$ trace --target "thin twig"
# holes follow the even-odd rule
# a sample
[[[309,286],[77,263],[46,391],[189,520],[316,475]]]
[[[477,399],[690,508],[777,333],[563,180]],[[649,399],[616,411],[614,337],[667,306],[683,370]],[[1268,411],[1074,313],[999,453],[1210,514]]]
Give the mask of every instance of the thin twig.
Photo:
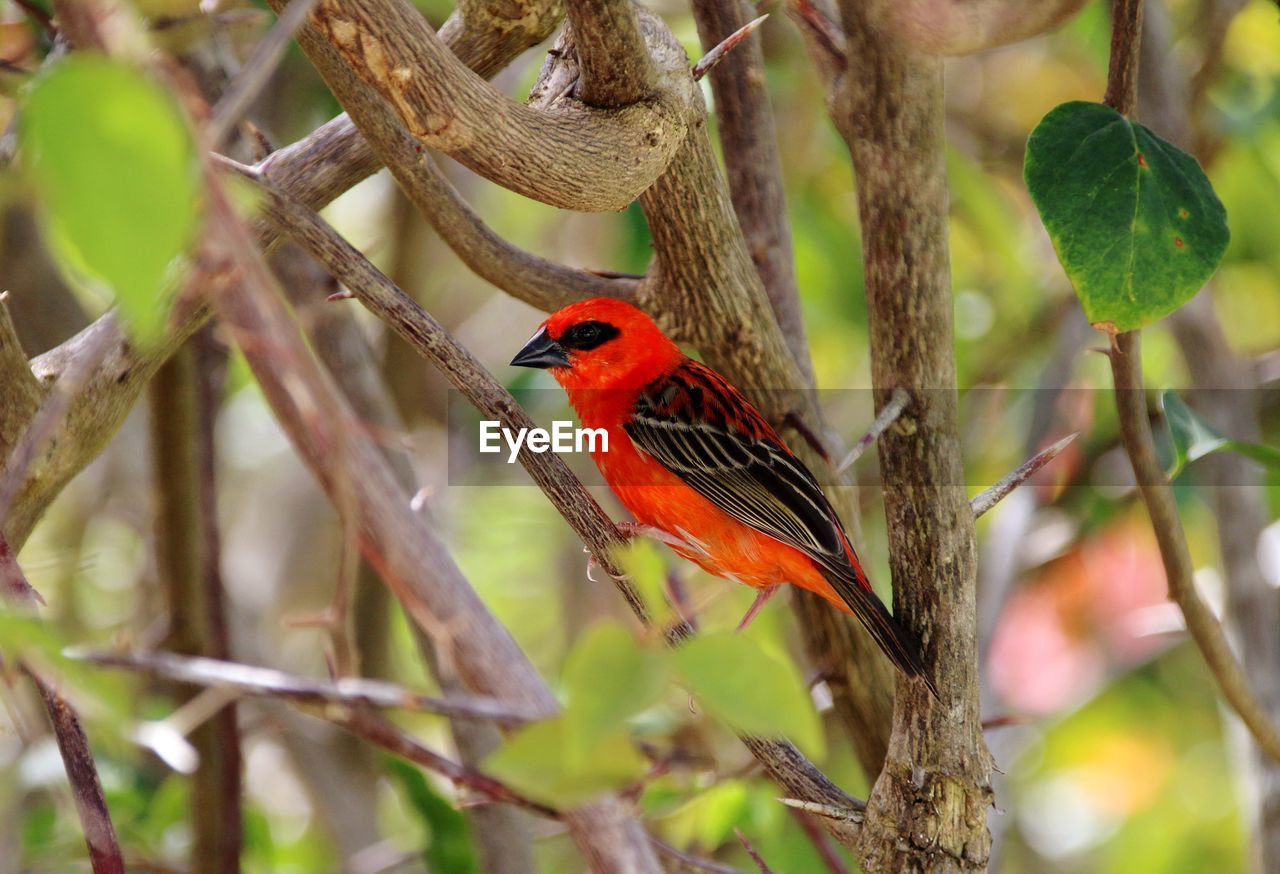
[[[28,607],[32,607],[36,605],[45,606],[46,602],[40,594],[30,583],[22,571],[10,546],[2,531],[0,531],[0,598],[10,604]]]
[[[1187,628],[1226,699],[1237,713],[1262,750],[1280,762],[1280,731],[1254,693],[1229,645],[1219,620],[1201,598],[1195,586],[1193,565],[1173,490],[1158,458],[1151,429],[1141,368],[1139,331],[1132,331],[1114,336],[1111,359],[1117,409],[1124,446],[1132,464],[1139,489],[1151,520],[1167,578],[1170,596],[1180,608]]]
[[[431,712],[445,716],[489,720],[514,725],[548,718],[549,713],[509,704],[487,696],[451,696],[446,698],[424,695],[388,682],[354,677],[345,677],[330,681],[307,678],[273,669],[201,657],[185,657],[169,653],[144,653],[126,654],[72,651],[70,657],[104,667],[127,670],[190,685],[233,688],[247,695],[278,698],[303,703],[326,703]]]
[[[1114,0],[1112,7],[1112,28],[1109,72],[1104,102],[1126,117],[1133,113],[1136,101],[1143,9],[1143,0]]]
[[[910,395],[904,388],[896,387],[891,396],[863,437],[854,446],[836,468],[836,475],[841,474],[854,464],[876,440],[886,430],[897,420],[910,401]]]
[[[650,835],[650,841],[660,852],[678,861],[686,866],[697,870],[713,872],[717,874],[743,874],[740,870],[724,864],[690,854],[680,850],[669,843],[655,836]]]
[[[850,874],[848,867],[829,841],[827,836],[813,819],[809,813],[801,809],[791,808],[791,812],[814,847],[830,874]]]
[[[692,68],[692,76],[695,81],[701,79],[712,69],[723,60],[725,56],[754,31],[768,18],[768,13],[754,19],[735,31],[706,53]]]
[[[273,27],[257,45],[252,54],[218,101],[203,132],[206,149],[217,150],[266,83],[279,64],[296,31],[306,19],[316,0],[290,0]]]
[[[1109,355],[1122,440],[1152,524],[1166,574],[1170,596],[1182,611],[1186,626],[1222,692],[1263,751],[1280,762],[1280,730],[1255,695],[1226,638],[1219,620],[1201,598],[1194,583],[1194,569],[1173,490],[1157,455],[1147,406],[1140,351],[1140,331],[1112,335]],[[1142,0],[1116,0],[1113,6],[1111,57],[1105,102],[1123,115],[1134,114],[1142,20]]]
[[[41,694],[64,764],[87,845],[93,874],[125,874],[124,861],[86,734],[74,708],[51,684],[29,665],[23,667]]]
[[[1078,437],[1079,432],[1073,432],[1038,453],[994,484],[971,499],[970,506],[975,518],[979,518],[990,510],[1013,491],[1056,457],[1072,442]]]
[[[453,784],[479,793],[489,800],[515,805],[543,817],[558,819],[562,817],[561,811],[529,798],[496,779],[437,754],[382,717],[359,708],[343,713],[324,712],[320,715],[330,722],[371,743],[449,779]]]
[[[761,874],[773,874],[772,870],[765,862],[745,835],[740,829],[735,828],[734,831],[737,838]]]

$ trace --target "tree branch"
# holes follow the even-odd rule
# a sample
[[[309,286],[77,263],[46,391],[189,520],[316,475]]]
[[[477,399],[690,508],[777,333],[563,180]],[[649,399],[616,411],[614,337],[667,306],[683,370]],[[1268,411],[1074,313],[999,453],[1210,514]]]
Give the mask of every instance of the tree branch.
[[[577,97],[588,106],[613,108],[635,103],[650,96],[654,91],[656,79],[654,68],[633,0],[567,0],[567,11],[581,75],[576,90]]]
[[[568,99],[552,110],[540,110],[512,102],[461,63],[415,9],[403,0],[323,0],[312,13],[311,24],[299,32],[299,43],[370,142],[381,152],[394,127],[402,127],[421,145],[443,151],[486,178],[513,191],[556,206],[587,211],[622,210],[662,172],[684,136],[693,87],[686,68],[671,50],[655,56],[666,60],[653,96],[617,109],[599,110]],[[276,10],[284,8],[283,0],[274,0]]]
[[[1111,336],[1110,359],[1122,439],[1153,527],[1168,582],[1170,597],[1178,604],[1188,630],[1225,697],[1259,745],[1273,759],[1280,761],[1280,730],[1254,694],[1227,641],[1219,621],[1196,592],[1194,570],[1173,491],[1157,456],[1147,409],[1140,350],[1140,332],[1134,331]],[[1135,109],[1142,23],[1142,0],[1116,0],[1114,5],[1111,56],[1105,102],[1121,114],[1132,115]]]
[[[521,53],[551,36],[559,25],[564,15],[563,4],[557,0],[460,0],[440,30],[439,35],[461,62],[485,79],[489,79]]]
[[[848,71],[835,79],[829,100],[837,128],[848,145],[856,175],[870,334],[872,377],[878,407],[888,404],[894,387],[905,388],[912,396],[897,425],[878,439],[896,616],[922,643],[924,662],[942,696],[937,701],[922,684],[898,680],[892,733],[885,765],[869,798],[857,856],[866,870],[970,870],[985,867],[990,845],[985,816],[991,803],[990,758],[982,736],[977,677],[974,520],[962,489],[963,469],[958,423],[952,299],[950,291],[941,63],[913,52],[899,40],[886,4],[846,0],[841,8],[847,43]]]
[[[1178,604],[1189,632],[1226,699],[1239,716],[1261,749],[1280,762],[1280,732],[1267,711],[1255,696],[1228,643],[1218,619],[1200,597],[1195,587],[1193,566],[1172,488],[1158,459],[1151,431],[1141,367],[1139,331],[1118,334],[1113,338],[1110,358],[1115,386],[1117,410],[1124,444],[1155,533],[1168,583],[1170,597]]]
[[[656,254],[641,289],[640,302],[674,338],[698,346],[708,363],[743,388],[779,431],[796,435],[823,432],[822,416],[780,331],[759,276],[752,263],[703,122],[695,125],[668,169],[641,198]],[[849,730],[864,768],[874,774],[882,764],[890,717],[892,669],[856,621],[837,612],[819,597],[798,590],[793,597],[805,634],[806,649],[831,687],[836,712]],[[577,72],[571,55],[553,59],[544,68],[542,81],[573,80]],[[827,462],[804,443],[792,442],[802,460],[814,470],[823,470]],[[850,491],[832,495],[857,538],[857,517],[851,513]],[[807,426],[800,431],[793,424],[797,419]]]
[[[347,399],[360,421],[387,434],[401,433],[403,425],[382,379],[375,358],[350,308],[328,304],[321,291],[335,285],[323,268],[298,246],[290,244],[279,249],[271,264],[306,330],[312,347]],[[508,805],[487,805],[467,812],[484,871],[494,874],[523,874],[533,866],[533,848],[525,815]],[[389,612],[388,593],[368,561],[360,561],[354,602],[355,616],[353,641],[363,675],[380,678],[386,661]],[[501,745],[501,735],[491,722],[454,718],[448,723],[462,764],[473,768]],[[466,691],[451,665],[437,655],[437,645],[415,625],[410,624],[418,650],[446,697]],[[413,469],[404,453],[382,445],[381,451],[400,488],[408,494],[418,490]]]
[[[1063,438],[1041,451],[997,482],[974,497],[969,503],[975,519],[981,517],[1009,494],[1051,461],[1078,436],[1078,431]]]
[[[710,71],[718,129],[733,206],[755,268],[760,277],[782,334],[807,384],[813,383],[812,365],[799,302],[777,137],[767,89],[761,35],[752,33]],[[747,0],[693,0],[692,9],[704,50],[709,52],[749,23],[753,12]]]
[[[328,703],[427,712],[449,717],[487,720],[513,726],[554,716],[554,709],[512,704],[492,697],[454,695],[443,698],[422,694],[388,682],[355,677],[344,677],[333,680],[317,680],[273,669],[202,657],[192,657],[163,652],[121,654],[106,652],[71,652],[72,657],[98,666],[129,671],[193,686],[233,689],[247,695],[273,698],[308,704]]]
[[[88,850],[93,874],[124,874],[125,868],[121,851],[86,734],[74,708],[35,667],[24,662],[19,665],[30,678],[41,695],[63,761]],[[0,532],[0,597],[8,604],[19,609],[30,609],[43,601],[27,580],[8,541]]]
[[[70,704],[51,684],[29,665],[25,670],[41,694],[63,761],[88,849],[93,874],[124,874],[126,869],[87,737],[77,713]]]

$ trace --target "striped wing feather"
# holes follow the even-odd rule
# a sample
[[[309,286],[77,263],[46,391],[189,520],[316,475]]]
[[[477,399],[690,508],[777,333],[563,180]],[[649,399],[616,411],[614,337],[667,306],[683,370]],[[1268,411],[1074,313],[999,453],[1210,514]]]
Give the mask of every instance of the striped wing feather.
[[[803,552],[817,563],[824,576],[895,663],[908,674],[921,677],[925,673],[911,641],[851,562],[840,522],[811,472],[787,449],[771,426],[739,392],[711,369],[691,360],[643,391],[625,430],[635,444],[724,512],[756,530]]]

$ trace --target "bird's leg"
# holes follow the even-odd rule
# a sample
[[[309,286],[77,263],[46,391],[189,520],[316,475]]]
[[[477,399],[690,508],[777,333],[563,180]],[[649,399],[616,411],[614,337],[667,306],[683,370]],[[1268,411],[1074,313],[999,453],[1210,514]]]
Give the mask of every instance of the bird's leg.
[[[680,548],[689,551],[696,551],[686,541],[659,528],[641,523],[624,521],[617,523],[618,530],[629,539],[637,537],[647,537],[671,547]]]
[[[736,631],[740,632],[746,629],[758,613],[764,606],[778,591],[779,585],[775,584],[761,588],[752,604],[738,625]]]

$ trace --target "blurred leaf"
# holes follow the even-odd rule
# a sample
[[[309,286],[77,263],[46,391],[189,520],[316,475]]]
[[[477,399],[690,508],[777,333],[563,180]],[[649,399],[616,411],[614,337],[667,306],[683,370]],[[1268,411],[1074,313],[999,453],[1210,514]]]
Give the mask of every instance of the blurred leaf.
[[[419,769],[399,759],[386,757],[383,762],[384,769],[393,776],[405,792],[412,806],[427,827],[430,839],[424,855],[429,871],[453,874],[470,874],[479,870],[465,816],[436,792]]]
[[[1215,271],[1229,240],[1225,210],[1196,160],[1103,104],[1078,101],[1062,104],[1047,114],[1034,131],[1027,144],[1024,171],[1026,183],[1056,250],[1091,323],[1121,331],[1137,329],[1170,313],[1189,300]]]
[[[646,771],[646,761],[635,749],[624,732],[616,732],[603,739],[583,755],[571,756],[568,751],[568,729],[564,716],[526,727],[486,760],[485,767],[489,773],[529,797],[556,806],[576,806],[600,794],[638,779]]]
[[[767,653],[746,636],[734,633],[719,633],[699,636],[675,650],[676,665],[691,690],[709,712],[739,729],[753,734],[788,737],[812,756],[821,757],[825,748],[820,721],[802,678],[790,662]]]
[[[1250,458],[1274,470],[1280,471],[1280,449],[1272,446],[1236,441],[1221,435],[1184,403],[1175,391],[1168,389],[1161,394],[1161,402],[1170,431],[1174,454],[1173,464],[1169,474],[1170,478],[1176,477],[1187,465],[1210,454],[1220,451],[1232,451]]]
[[[95,291],[109,289],[132,331],[142,339],[156,335],[168,315],[161,296],[173,282],[175,267],[194,231],[199,175],[193,143],[175,99],[138,70],[98,56],[77,55],[56,65],[33,86],[21,110],[20,133],[27,169],[38,196],[48,241],[62,270],[72,284]]]
[[[646,709],[656,701],[667,686],[670,673],[666,652],[641,649],[629,632],[620,625],[610,623],[596,626],[585,634],[568,657],[563,678],[570,699],[565,716],[569,755],[574,758],[584,757],[610,733],[622,727],[626,719]]]
[[[666,596],[666,566],[654,541],[644,537],[635,537],[615,552],[614,557],[643,600],[655,624],[662,624],[676,617]]]

